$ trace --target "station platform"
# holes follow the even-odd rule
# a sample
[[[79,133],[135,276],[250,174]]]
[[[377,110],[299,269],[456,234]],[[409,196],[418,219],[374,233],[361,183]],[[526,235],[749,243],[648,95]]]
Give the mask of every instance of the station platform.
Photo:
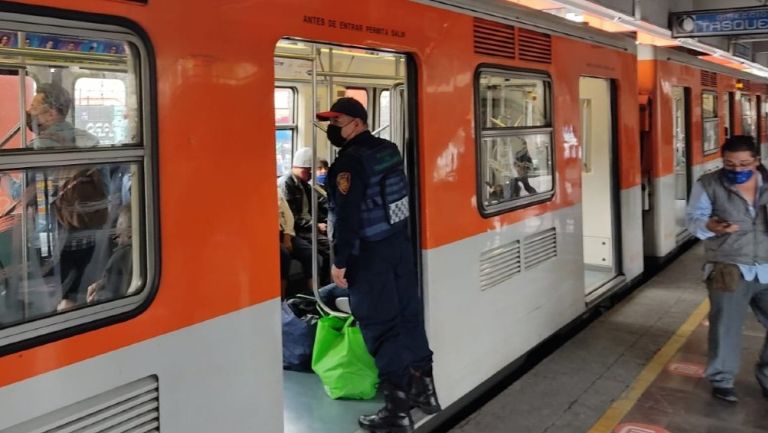
[[[699,243],[626,299],[602,316],[491,401],[452,429],[451,433],[753,433],[768,431],[768,399],[764,398],[754,376],[754,365],[765,338],[765,331],[750,312],[743,333],[741,370],[735,386],[740,398],[738,405],[712,398],[709,383],[703,377],[707,356],[707,290],[699,277],[704,251]]]

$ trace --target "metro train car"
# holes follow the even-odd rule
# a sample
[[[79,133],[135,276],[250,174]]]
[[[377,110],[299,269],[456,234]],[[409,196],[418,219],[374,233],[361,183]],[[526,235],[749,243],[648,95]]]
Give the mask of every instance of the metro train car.
[[[491,13],[436,7],[428,2],[255,0],[187,1],[184,6],[153,0],[70,0],[64,9],[54,0],[0,2],[0,33],[9,35],[10,45],[0,47],[1,126],[0,175],[0,432],[75,431],[253,432],[354,431],[361,406],[326,398],[313,375],[282,370],[276,177],[290,171],[292,154],[299,148],[314,148],[315,159],[333,159],[335,152],[313,120],[339,96],[353,96],[368,107],[370,130],[397,143],[404,155],[411,187],[411,233],[419,271],[425,323],[435,357],[436,383],[445,412],[419,422],[427,430],[458,409],[532,349],[644,276],[646,255],[665,257],[675,248],[675,232],[668,213],[671,199],[660,193],[673,178],[672,112],[699,116],[698,97],[723,118],[723,92],[736,92],[736,80],[749,80],[756,90],[765,80],[725,71],[691,56],[639,58],[634,38],[607,33],[512,5]],[[692,145],[710,126],[704,118],[701,124],[686,123],[686,178],[715,155]],[[66,190],[87,182],[100,210],[83,210],[83,203],[63,204]],[[714,97],[701,88],[699,70],[718,74]],[[739,132],[743,111],[734,98],[730,131]],[[74,207],[85,223],[62,217],[62,211]],[[51,123],[67,129],[51,135]]]
[[[719,147],[730,134],[752,135],[765,148],[765,84],[754,81],[753,75],[707,61],[669,48],[642,46],[638,54],[638,83],[640,92],[643,165],[644,217],[644,250],[650,264],[658,263],[691,238],[686,229],[685,209],[692,184],[699,176],[722,167]]]

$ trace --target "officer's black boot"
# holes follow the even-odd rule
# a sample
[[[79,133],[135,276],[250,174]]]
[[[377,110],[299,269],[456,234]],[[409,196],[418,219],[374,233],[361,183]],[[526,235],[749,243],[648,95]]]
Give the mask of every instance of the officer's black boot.
[[[409,397],[412,407],[418,407],[426,414],[434,414],[440,411],[441,407],[437,397],[433,378],[431,368],[417,371],[411,370],[411,384],[409,392]]]
[[[380,387],[384,394],[385,398],[385,406],[375,414],[369,415],[364,415],[359,418],[359,423],[360,427],[370,432],[377,433],[412,433],[414,428],[414,423],[410,413],[410,404],[406,392],[390,384],[382,383]]]

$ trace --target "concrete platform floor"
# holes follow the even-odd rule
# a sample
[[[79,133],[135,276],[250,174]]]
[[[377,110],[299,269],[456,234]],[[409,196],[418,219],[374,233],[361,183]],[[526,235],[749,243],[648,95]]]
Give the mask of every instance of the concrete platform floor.
[[[583,432],[652,433],[686,433],[690,432],[751,433],[768,430],[768,400],[763,399],[752,376],[752,367],[765,333],[752,316],[745,330],[742,371],[737,383],[743,401],[734,407],[710,397],[708,384],[701,376],[706,358],[706,323],[699,325],[706,312],[706,289],[700,279],[702,247],[697,245],[621,303],[604,315],[494,399],[453,429],[452,433],[575,433]],[[669,344],[656,361],[659,370],[650,375],[643,369],[687,321],[692,334],[687,340],[677,337],[678,345]],[[635,383],[641,372],[651,386],[639,390]],[[630,391],[642,395],[636,404],[625,404]],[[604,418],[599,426],[593,427],[610,408],[615,417],[607,423]]]

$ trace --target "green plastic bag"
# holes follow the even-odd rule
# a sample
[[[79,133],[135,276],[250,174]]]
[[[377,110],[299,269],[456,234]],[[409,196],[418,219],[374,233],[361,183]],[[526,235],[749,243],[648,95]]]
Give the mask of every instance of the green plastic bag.
[[[325,316],[318,320],[311,364],[312,368],[320,378],[328,395],[334,399],[371,399],[376,395],[378,380],[378,371],[375,365],[374,360],[367,350],[360,329],[355,325],[353,316],[346,319],[333,316]]]

